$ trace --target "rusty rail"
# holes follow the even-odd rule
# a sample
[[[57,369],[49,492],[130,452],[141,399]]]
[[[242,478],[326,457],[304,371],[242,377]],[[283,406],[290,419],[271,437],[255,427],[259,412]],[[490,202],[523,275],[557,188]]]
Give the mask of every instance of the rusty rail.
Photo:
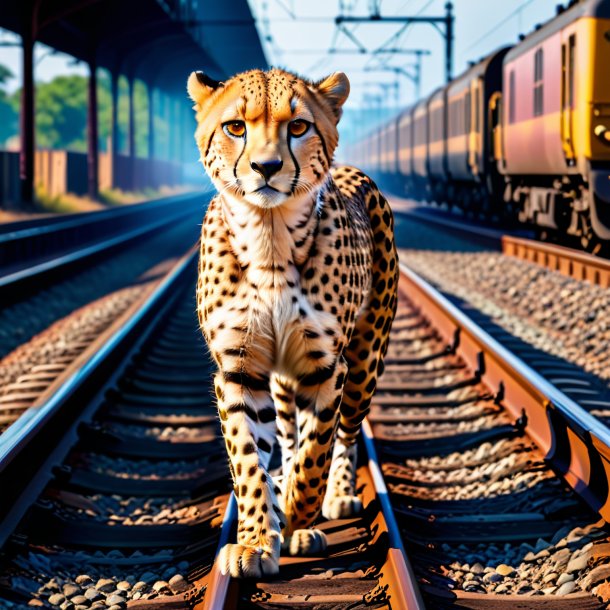
[[[605,288],[610,287],[610,261],[593,255],[565,247],[522,238],[505,235],[502,239],[502,250],[503,254],[532,262],[575,279],[587,281]]]
[[[527,434],[531,437],[570,486],[606,521],[610,521],[610,500],[609,491],[610,469],[610,432],[608,428],[500,344],[472,321],[435,289],[405,266],[401,266],[401,288],[431,322],[445,341],[454,345],[462,358],[498,396],[514,417],[522,419]]]
[[[357,474],[358,482],[365,514],[375,502],[380,505],[369,525],[374,534],[372,544],[387,536],[388,546],[384,559],[378,573],[379,583],[369,595],[371,603],[376,598],[390,602],[392,610],[424,610],[425,606],[418,588],[413,571],[405,552],[389,499],[389,494],[385,484],[377,458],[371,427],[364,421],[361,448],[365,450],[362,462]],[[205,596],[201,603],[195,606],[195,610],[234,610],[240,607],[240,583],[221,573],[216,563],[207,578]],[[307,604],[317,603],[326,608],[328,604],[343,602],[358,603],[362,601],[362,594],[354,594],[349,598],[339,595],[333,596],[332,591],[318,592],[313,590],[306,597]],[[221,547],[229,541],[234,532],[237,517],[234,498],[232,496],[222,527],[217,554]],[[303,570],[311,568],[312,564],[323,564],[324,558],[307,557],[303,558],[283,557],[280,562],[280,569],[303,566]],[[272,599],[266,600],[290,608],[300,605],[299,599],[272,595]],[[344,528],[348,530],[354,520],[350,518]]]
[[[92,410],[96,405],[84,406],[74,398],[84,391],[90,392],[106,369],[114,367],[125,345],[142,334],[146,324],[166,308],[176,287],[181,285],[192,269],[198,250],[196,244],[171,268],[163,279],[147,291],[144,296],[130,307],[91,345],[58,378],[6,431],[0,438],[0,476],[5,486],[5,501],[0,511],[0,544],[4,543],[21,519],[28,506],[28,501],[34,501],[51,478],[51,464],[75,442],[77,424],[69,420],[70,412],[75,422],[88,421],[92,416]],[[71,413],[69,407],[71,402],[77,402],[79,408]],[[65,418],[61,428],[56,422]]]
[[[608,499],[608,482],[610,475],[610,431],[595,418],[515,356],[475,324],[431,286],[409,269],[401,266],[401,289],[431,323],[445,343],[453,348],[484,384],[494,390],[497,400],[507,407],[512,416],[523,424],[525,430],[571,487],[608,522],[610,515],[610,503]],[[363,492],[364,506],[372,500],[371,488],[381,506],[382,530],[388,534],[389,547],[381,573],[384,577],[379,583],[393,592],[391,608],[417,609],[425,607],[412,569],[405,552],[376,453],[375,442],[371,426],[366,420],[363,425],[362,443],[366,451],[367,466],[359,468],[359,479],[369,481]],[[222,576],[215,565],[208,579],[205,599],[198,608],[205,610],[230,610],[239,607],[241,583]],[[318,558],[282,558],[281,566],[305,566]],[[329,596],[317,596],[314,592],[308,602],[329,603]],[[275,596],[267,601],[284,605],[287,601]],[[227,532],[235,525],[227,519],[223,526]],[[222,545],[228,538],[228,533],[220,539]]]

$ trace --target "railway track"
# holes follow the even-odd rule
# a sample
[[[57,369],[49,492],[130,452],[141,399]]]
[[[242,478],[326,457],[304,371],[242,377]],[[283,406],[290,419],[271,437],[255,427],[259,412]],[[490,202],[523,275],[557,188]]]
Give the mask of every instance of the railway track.
[[[517,237],[504,235],[502,239],[502,250],[505,255],[527,260],[563,274],[574,279],[586,281],[606,288],[610,288],[610,261],[590,254],[565,247]]]
[[[396,216],[402,216],[427,225],[437,228],[446,234],[473,242],[481,249],[489,249],[495,251],[502,250],[502,239],[506,232],[496,228],[490,227],[476,221],[466,218],[461,218],[450,212],[439,208],[426,205],[421,205],[411,200],[389,195],[388,199]],[[528,233],[520,231],[519,235]]]
[[[356,518],[323,523],[331,543],[324,557],[282,558],[279,577],[265,581],[230,581],[212,566],[217,547],[232,536],[235,518],[224,451],[211,398],[210,369],[194,315],[195,252],[190,253],[152,290],[130,308],[36,400],[18,426],[0,438],[0,484],[3,490],[0,585],[0,607],[37,606],[79,610],[86,608],[171,608],[175,609],[286,608],[481,608],[605,608],[610,590],[610,542],[601,519],[608,519],[609,434],[607,428],[491,339],[411,271],[402,270],[400,303],[386,368],[363,437],[357,485],[366,509]]]
[[[199,193],[101,212],[15,223],[13,228],[4,226],[0,239],[0,259],[12,253],[11,263],[0,264],[0,426],[0,434],[4,433],[55,379],[118,317],[155,283],[182,253],[184,243],[192,243],[197,237],[197,225],[205,200]]]
[[[285,584],[230,583],[210,570],[221,534],[224,538],[232,526],[231,511],[224,517],[228,496],[229,478],[210,390],[210,375],[194,313],[194,256],[192,252],[145,300],[133,305],[97,342],[91,345],[0,439],[0,482],[6,492],[0,538],[3,543],[0,596],[21,604],[39,603],[61,608],[142,606],[163,608],[220,607],[223,581],[229,595],[252,607],[277,605],[328,608],[386,607],[390,597],[395,608],[407,608],[404,601],[417,594],[403,586],[408,573],[400,541],[392,527],[386,493],[379,496],[380,474],[364,460],[357,475],[367,507],[362,517],[323,524],[329,536],[329,556],[322,558],[293,558],[283,561],[282,574],[292,576]]]
[[[608,537],[603,520],[608,518],[608,451],[610,436],[607,427],[509,352],[410,270],[403,269],[401,287],[403,292],[385,374],[369,418],[378,446],[379,457],[399,526],[426,603],[429,608],[606,608],[609,554]]]
[[[0,294],[5,302],[12,302],[31,291],[33,286],[37,289],[84,267],[166,228],[201,210],[203,197],[200,192],[164,198],[142,204],[128,205],[108,210],[10,223],[1,227],[0,238]]]
[[[74,363],[0,440],[0,471],[3,493],[3,518],[0,534],[3,544],[1,595],[6,602],[64,608],[95,607],[124,607],[128,599],[133,603],[154,598],[158,607],[197,599],[204,589],[197,582],[211,567],[226,501],[228,479],[224,452],[217,435],[217,418],[210,402],[209,368],[194,316],[195,251],[185,256],[152,292],[131,308]]]

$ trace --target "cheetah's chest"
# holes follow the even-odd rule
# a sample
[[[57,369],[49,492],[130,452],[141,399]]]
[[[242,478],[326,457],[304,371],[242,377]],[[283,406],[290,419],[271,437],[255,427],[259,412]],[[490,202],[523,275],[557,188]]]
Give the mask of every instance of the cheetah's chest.
[[[331,362],[336,335],[341,331],[335,316],[324,310],[320,311],[303,293],[300,280],[296,277],[288,281],[285,276],[268,278],[267,285],[272,287],[257,291],[256,298],[250,301],[250,317],[255,328],[269,336],[273,346],[274,363],[277,370],[289,375],[298,375],[301,371],[304,362],[311,360],[311,354],[319,356],[319,365],[325,365],[327,360]]]

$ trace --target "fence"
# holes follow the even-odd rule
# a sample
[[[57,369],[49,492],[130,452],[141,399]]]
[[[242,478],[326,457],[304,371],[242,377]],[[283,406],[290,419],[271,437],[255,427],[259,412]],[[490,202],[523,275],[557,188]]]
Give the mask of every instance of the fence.
[[[131,158],[124,155],[117,155],[113,166],[110,153],[100,153],[98,171],[99,189],[104,190],[113,187],[125,190],[141,190],[147,188],[157,189],[163,186],[173,186],[183,183],[184,177],[183,165],[178,162],[153,159]],[[60,150],[37,150],[35,156],[35,184],[43,187],[47,195],[54,196],[68,192],[83,196],[88,191],[87,154]],[[19,171],[19,153],[10,151],[0,151],[0,207],[7,209],[18,207],[21,201]]]

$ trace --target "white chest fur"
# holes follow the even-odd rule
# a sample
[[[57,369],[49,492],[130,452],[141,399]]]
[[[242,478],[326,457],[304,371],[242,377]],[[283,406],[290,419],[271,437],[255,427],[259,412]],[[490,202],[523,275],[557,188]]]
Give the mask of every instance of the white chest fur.
[[[338,326],[335,317],[323,311],[316,310],[302,291],[300,274],[297,266],[307,255],[314,239],[315,213],[314,202],[301,202],[297,205],[266,210],[257,209],[238,201],[227,201],[223,209],[225,220],[230,231],[229,242],[243,271],[236,298],[243,303],[244,323],[249,329],[252,342],[268,345],[273,366],[276,371],[290,376],[297,375],[306,353],[313,349],[332,354],[332,339],[327,330]],[[324,366],[332,360],[330,356],[317,364]],[[315,346],[312,339],[315,335]]]

